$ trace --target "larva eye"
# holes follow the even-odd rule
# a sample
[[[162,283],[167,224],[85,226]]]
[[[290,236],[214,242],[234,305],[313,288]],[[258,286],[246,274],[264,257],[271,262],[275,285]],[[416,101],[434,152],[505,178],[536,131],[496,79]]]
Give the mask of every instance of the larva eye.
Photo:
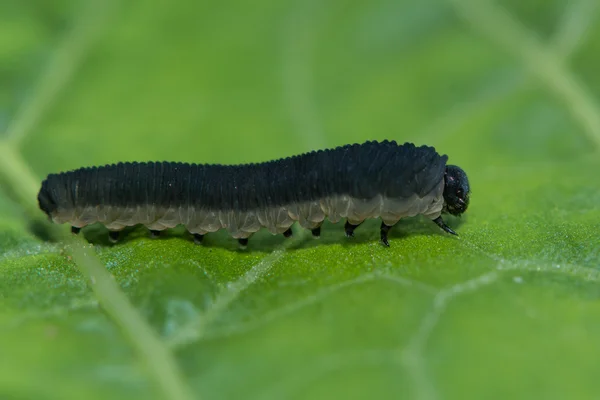
[[[458,197],[462,197],[463,193],[463,190],[462,189],[458,189],[456,192],[456,194]]]

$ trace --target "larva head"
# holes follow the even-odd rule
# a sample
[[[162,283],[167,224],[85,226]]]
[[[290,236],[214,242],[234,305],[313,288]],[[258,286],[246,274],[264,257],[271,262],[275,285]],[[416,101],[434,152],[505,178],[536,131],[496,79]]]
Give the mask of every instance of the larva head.
[[[465,172],[460,167],[452,165],[447,165],[444,177],[445,185],[443,194],[444,200],[444,206],[443,211],[454,215],[459,216],[467,210],[470,198],[470,188],[467,176]]]

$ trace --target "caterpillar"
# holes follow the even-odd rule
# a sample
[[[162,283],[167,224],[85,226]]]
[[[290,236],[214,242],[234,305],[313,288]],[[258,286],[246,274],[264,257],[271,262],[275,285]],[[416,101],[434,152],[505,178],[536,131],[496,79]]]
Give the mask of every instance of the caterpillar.
[[[442,219],[442,212],[460,216],[469,206],[470,188],[466,173],[459,166],[447,165],[448,155],[438,155],[434,147],[387,141],[371,141],[311,152],[267,162],[237,165],[205,164],[190,164],[178,162],[131,162],[84,168],[49,175],[42,183],[38,196],[39,207],[56,224],[68,223],[76,235],[82,227],[99,222],[108,228],[110,241],[117,242],[122,228],[142,224],[149,228],[152,237],[158,237],[163,230],[183,224],[199,244],[206,233],[224,229],[243,246],[247,245],[249,237],[263,227],[275,234],[292,235],[291,227],[296,220],[316,237],[320,236],[322,224],[326,217],[334,224],[345,218],[345,236],[352,237],[356,228],[366,219],[381,218],[380,237],[382,245],[389,246],[388,231],[402,218],[423,215],[431,220],[447,233],[457,235]]]

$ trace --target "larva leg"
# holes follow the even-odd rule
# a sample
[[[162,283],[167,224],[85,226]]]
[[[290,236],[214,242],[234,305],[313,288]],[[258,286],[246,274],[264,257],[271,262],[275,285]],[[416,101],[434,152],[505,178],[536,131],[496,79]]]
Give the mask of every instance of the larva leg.
[[[448,233],[458,236],[456,232],[446,225],[441,216],[439,216],[439,217],[433,220],[441,229]]]
[[[392,226],[388,225],[386,225],[383,221],[381,224],[380,233],[381,241],[384,246],[389,247],[390,245],[388,241],[388,233]]]
[[[239,245],[243,248],[245,248],[248,244],[248,238],[240,238],[239,240],[238,238]]]
[[[151,238],[155,239],[160,237],[161,231],[157,230],[150,230],[150,234]]]
[[[363,223],[361,222],[360,224],[356,225],[351,224],[350,222],[346,221],[345,226],[345,231],[346,237],[351,238],[349,237],[354,237],[354,230]]]
[[[321,226],[320,226],[311,230],[312,236],[316,238],[319,238],[321,233]]]
[[[284,237],[287,238],[291,237],[292,235],[292,230],[293,229],[289,228],[284,232],[283,233]]]
[[[196,233],[193,234],[194,239],[194,243],[199,245],[200,244],[202,243],[204,236],[204,235]]]
[[[79,233],[81,229],[82,228],[78,227],[72,226],[71,228],[71,232],[74,234],[79,234]]]
[[[109,241],[112,243],[116,243],[119,241],[120,233],[119,231],[109,231]]]

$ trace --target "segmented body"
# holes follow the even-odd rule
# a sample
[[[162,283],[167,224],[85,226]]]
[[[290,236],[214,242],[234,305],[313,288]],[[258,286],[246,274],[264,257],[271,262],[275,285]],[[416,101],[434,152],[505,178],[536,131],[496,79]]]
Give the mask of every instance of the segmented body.
[[[391,226],[403,218],[421,214],[433,220],[439,217],[443,208],[444,173],[448,156],[441,156],[431,147],[384,141],[344,146],[258,164],[248,164],[235,166],[160,162],[128,163],[87,168],[50,175],[43,182],[38,197],[40,207],[56,223],[68,223],[77,228],[98,222],[116,232],[127,226],[142,224],[155,232],[181,225],[198,236],[225,228],[233,238],[245,239],[263,227],[275,234],[287,232],[296,220],[304,228],[316,230],[327,217],[333,223],[346,219],[348,224],[357,225],[366,219],[380,217],[385,225]]]

